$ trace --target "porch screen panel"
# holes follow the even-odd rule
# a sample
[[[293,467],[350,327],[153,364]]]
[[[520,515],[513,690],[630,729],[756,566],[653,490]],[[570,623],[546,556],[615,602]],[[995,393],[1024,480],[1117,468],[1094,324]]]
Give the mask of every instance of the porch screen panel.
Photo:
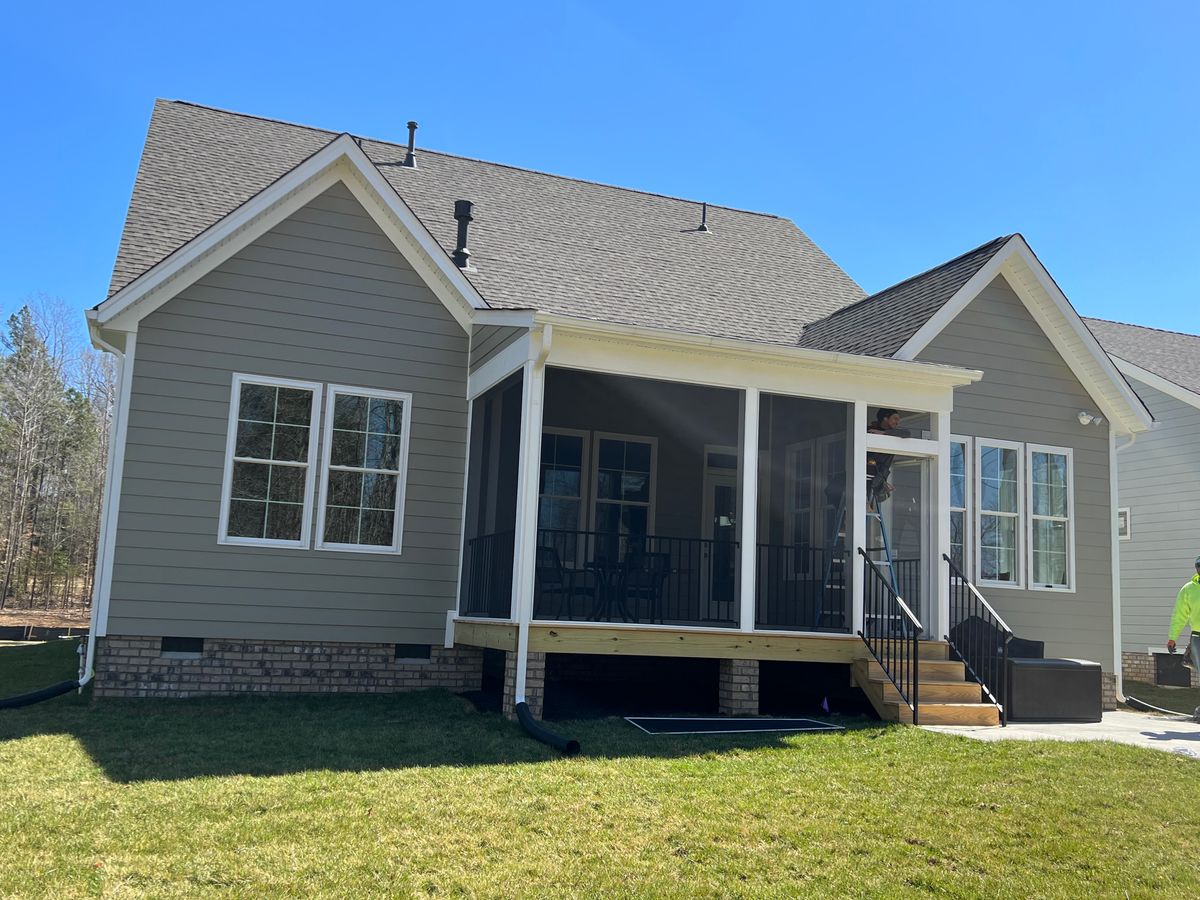
[[[1030,449],[1031,527],[1031,580],[1041,587],[1067,587],[1069,582],[1070,457],[1065,453]]]
[[[1020,511],[1020,452],[1018,447],[981,444],[979,451],[979,576],[982,581],[1017,584],[1021,583],[1019,533]]]

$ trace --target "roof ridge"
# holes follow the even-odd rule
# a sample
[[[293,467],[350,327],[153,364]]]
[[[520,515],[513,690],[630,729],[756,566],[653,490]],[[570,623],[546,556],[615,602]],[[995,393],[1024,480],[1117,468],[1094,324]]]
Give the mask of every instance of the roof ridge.
[[[1101,322],[1149,331],[1200,339],[1200,335],[1192,333],[1179,331],[1134,323],[1125,322],[1097,317],[1083,317],[1085,322]]]
[[[720,204],[619,185],[510,164],[450,153],[425,147],[418,147],[418,152],[552,178],[624,192],[697,205],[705,202],[709,208],[789,222],[795,224],[791,219],[771,213]],[[335,135],[348,134],[357,140],[379,144],[403,150],[407,145],[378,138],[314,126],[283,119],[238,111],[184,100],[172,99],[164,102],[230,115]]]
[[[829,315],[806,326],[806,330],[879,297],[884,294],[953,264],[960,260],[999,242],[1005,242],[1015,236],[1016,232],[994,238],[943,262],[930,267],[925,270],[879,290],[859,300],[833,311]]]

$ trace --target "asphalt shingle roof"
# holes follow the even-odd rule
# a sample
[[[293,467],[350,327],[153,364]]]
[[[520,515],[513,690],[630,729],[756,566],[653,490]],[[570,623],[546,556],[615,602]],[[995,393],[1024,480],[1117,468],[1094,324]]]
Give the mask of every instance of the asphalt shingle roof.
[[[1106,352],[1129,362],[1195,393],[1200,393],[1200,336],[1086,317],[1084,321]]]
[[[468,276],[487,302],[496,308],[529,308],[583,318],[717,336],[795,345],[805,326],[863,297],[863,290],[790,221],[775,216],[709,206],[709,234],[698,233],[699,203],[453,156],[418,147],[418,169],[401,168],[406,146],[362,139],[363,150],[446,251],[454,250],[453,201],[466,198],[477,204],[469,242],[476,271]],[[337,133],[162,99],[154,109],[111,281],[110,295],[272,183],[336,137]]]
[[[997,238],[958,257],[874,294],[840,310],[806,328],[799,342],[801,347],[884,357],[892,356],[972,277],[1005,246],[1011,235]]]

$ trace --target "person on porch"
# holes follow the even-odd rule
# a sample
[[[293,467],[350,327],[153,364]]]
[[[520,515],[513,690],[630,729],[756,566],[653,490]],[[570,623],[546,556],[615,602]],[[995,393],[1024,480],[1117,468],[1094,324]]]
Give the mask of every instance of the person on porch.
[[[1176,652],[1176,641],[1186,628],[1190,634],[1189,646],[1184,659],[1184,665],[1193,670],[1200,670],[1200,555],[1195,560],[1196,573],[1179,591],[1170,624],[1167,648],[1170,653]],[[1195,721],[1200,722],[1200,706],[1192,714]]]
[[[880,504],[886,501],[894,491],[894,486],[887,481],[895,458],[893,454],[868,453],[867,460],[868,490],[867,501],[869,510],[877,510]],[[896,409],[880,408],[867,429],[868,433],[907,438],[912,436],[910,430],[899,427],[901,417]]]

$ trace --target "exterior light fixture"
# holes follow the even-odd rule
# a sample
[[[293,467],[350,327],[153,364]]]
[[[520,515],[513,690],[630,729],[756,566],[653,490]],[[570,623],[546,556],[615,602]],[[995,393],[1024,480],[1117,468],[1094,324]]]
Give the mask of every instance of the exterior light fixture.
[[[1077,415],[1077,419],[1080,424],[1084,426],[1091,425],[1101,425],[1104,421],[1102,417],[1094,415],[1086,411],[1080,411]]]

